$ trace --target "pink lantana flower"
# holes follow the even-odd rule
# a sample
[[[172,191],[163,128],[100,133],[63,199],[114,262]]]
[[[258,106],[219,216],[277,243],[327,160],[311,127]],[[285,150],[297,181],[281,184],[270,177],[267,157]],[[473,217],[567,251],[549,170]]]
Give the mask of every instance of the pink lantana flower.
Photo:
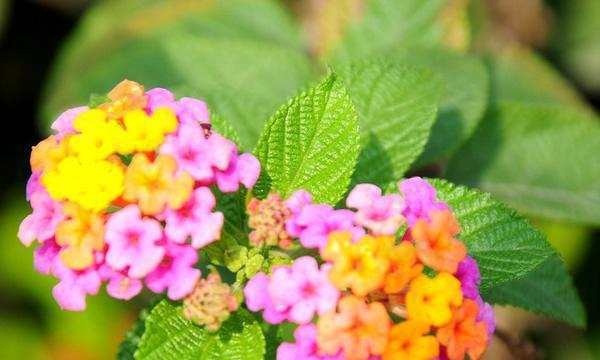
[[[42,173],[41,171],[36,171],[38,172],[33,172],[27,182],[26,187],[26,200],[30,202],[32,195],[41,192],[46,192],[45,188],[41,185],[40,180]]]
[[[453,275],[461,282],[461,287],[464,297],[466,298],[475,300],[480,297],[478,289],[481,280],[480,271],[476,261],[468,255],[458,264],[457,272]]]
[[[216,173],[216,180],[218,188],[223,192],[236,192],[239,188],[239,184],[243,184],[248,189],[252,188],[255,184],[259,177],[261,168],[258,160],[251,153],[244,153],[238,156],[237,155],[237,147],[227,169]]]
[[[156,110],[156,109],[165,107],[171,109],[176,115],[179,110],[179,105],[175,99],[175,97],[169,90],[162,88],[155,88],[147,91],[145,94],[147,96],[146,111],[150,114]]]
[[[286,223],[286,230],[290,235],[298,238],[303,246],[307,248],[317,248],[322,251],[328,243],[328,238],[330,233],[336,231],[348,231],[352,233],[354,240],[359,240],[365,233],[364,229],[355,225],[354,221],[355,213],[349,210],[335,210],[329,205],[321,205],[309,204],[302,207],[299,213],[293,215]]]
[[[192,292],[201,274],[200,270],[193,268],[198,259],[198,254],[194,249],[188,246],[170,243],[166,245],[166,252],[162,261],[154,271],[147,275],[145,280],[149,289],[156,293],[161,293],[168,288],[167,295],[172,300],[180,300]]]
[[[350,193],[347,198],[346,203],[348,207],[357,209],[355,217],[355,223],[371,230],[374,235],[394,235],[398,230],[405,220],[402,213],[405,207],[403,198],[398,194],[382,195],[381,189],[375,185],[369,184],[358,184]]]
[[[344,360],[343,351],[334,356],[326,355],[320,355],[317,342],[317,327],[313,324],[301,325],[295,330],[294,335],[296,343],[283,343],[278,347],[277,354],[277,360]]]
[[[399,189],[404,196],[406,204],[403,214],[407,220],[409,227],[413,227],[421,217],[429,221],[428,213],[432,211],[447,210],[448,206],[443,202],[435,200],[436,196],[436,189],[426,181],[419,177],[414,177],[402,181],[399,185]]]
[[[52,264],[51,271],[53,275],[61,280],[53,289],[53,295],[61,309],[73,311],[83,311],[86,307],[86,295],[96,295],[100,288],[102,280],[97,270],[94,266],[82,271],[73,270],[65,266],[57,255]]]
[[[263,272],[259,272],[248,282],[244,289],[244,293],[246,304],[249,310],[255,312],[263,310],[263,317],[269,324],[279,324],[288,319],[289,308],[282,311],[278,310],[273,303],[268,292],[268,287],[270,283],[270,279]]]
[[[179,119],[182,124],[196,123],[198,122],[207,124],[210,123],[210,116],[208,108],[205,102],[197,99],[186,97],[184,97],[179,100],[179,111],[176,113]]]
[[[178,161],[179,171],[187,171],[195,180],[205,184],[209,184],[213,182],[215,177],[215,172],[219,170],[226,170],[230,165],[232,155],[235,151],[235,145],[230,141],[215,133],[214,133],[207,139],[204,134],[204,130],[197,123],[181,125],[180,130],[177,134],[170,135],[160,149],[160,153],[169,155]]]
[[[65,136],[69,134],[74,134],[78,132],[73,128],[73,124],[77,116],[86,111],[90,108],[86,106],[82,106],[80,107],[73,108],[64,112],[52,123],[51,128],[57,132],[56,137],[57,140],[61,140]]]
[[[164,107],[171,109],[179,119],[180,124],[185,124],[210,123],[210,116],[208,108],[205,102],[197,99],[185,97],[182,98],[178,101],[175,100],[175,96],[169,91],[163,88],[155,88],[146,92],[147,100],[146,110],[150,113],[159,108]]]
[[[162,259],[164,254],[164,248],[157,243],[163,238],[162,229],[159,222],[148,218],[142,219],[139,208],[135,205],[129,205],[113,214],[107,222],[106,227],[105,240],[109,247],[106,257],[106,262],[117,271],[125,270],[128,267],[127,275],[135,278],[142,278],[156,268]]]
[[[50,275],[52,267],[52,265],[55,260],[61,249],[55,242],[54,238],[49,238],[51,239],[46,240],[42,245],[37,247],[34,252],[34,269],[38,272],[45,275]]]
[[[271,280],[268,287],[268,292],[276,309],[288,312],[288,321],[300,324],[308,324],[316,314],[322,314],[326,312],[335,310],[340,294],[336,287],[332,285],[328,277],[329,265],[323,265],[320,270],[316,260],[308,255],[295,260],[293,266],[278,266],[273,270]]]
[[[54,236],[55,231],[58,224],[65,219],[61,204],[57,201],[51,198],[49,194],[45,191],[38,191],[31,194],[31,205],[34,211],[25,218],[19,226],[18,237],[25,246],[30,246],[36,239],[41,243]]]
[[[111,297],[122,300],[129,300],[138,295],[142,291],[143,285],[140,279],[129,277],[122,271],[116,271],[104,263],[100,268],[99,271],[102,280],[108,280],[106,287],[106,291]]]
[[[216,240],[220,239],[221,230],[224,219],[222,212],[212,212],[216,204],[216,199],[210,190],[205,187],[200,187],[195,189],[187,202],[180,208],[176,210],[167,207],[159,217],[166,222],[165,233],[168,239],[176,243],[184,243],[188,237],[191,237],[191,242],[193,247],[199,249],[211,243]]]

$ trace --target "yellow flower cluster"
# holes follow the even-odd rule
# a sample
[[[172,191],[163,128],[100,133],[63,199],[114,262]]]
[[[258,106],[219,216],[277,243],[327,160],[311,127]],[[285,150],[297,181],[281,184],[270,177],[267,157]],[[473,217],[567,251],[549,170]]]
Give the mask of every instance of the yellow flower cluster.
[[[50,137],[47,142],[43,142],[34,149],[35,156],[32,156],[32,166],[45,171],[41,179],[42,183],[54,199],[71,201],[90,211],[98,212],[103,210],[124,193],[124,166],[115,154],[130,154],[136,152],[153,152],[164,140],[166,135],[175,131],[178,123],[174,112],[166,107],[154,111],[151,117],[142,110],[137,109],[126,113],[121,119],[109,117],[106,111],[99,109],[90,109],[80,114],[75,120],[73,126],[79,133],[66,136],[59,141]]]

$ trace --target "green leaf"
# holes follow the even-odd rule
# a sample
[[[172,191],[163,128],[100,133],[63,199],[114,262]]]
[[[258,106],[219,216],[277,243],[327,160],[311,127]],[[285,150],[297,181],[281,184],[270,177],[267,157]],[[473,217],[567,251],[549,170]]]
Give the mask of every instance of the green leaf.
[[[43,109],[44,132],[48,132],[48,125],[60,112],[73,105],[86,103],[90,93],[107,91],[124,78],[138,81],[148,88],[163,87],[173,90],[180,96],[194,96],[206,100],[211,110],[217,113],[233,125],[240,135],[242,147],[253,148],[265,120],[276,110],[279,105],[313,77],[313,66],[304,51],[299,30],[281,4],[273,0],[190,1],[133,0],[128,2],[113,0],[101,2],[87,13],[59,56],[46,91]]]
[[[439,18],[445,1],[439,0],[422,1],[418,0],[369,0],[364,2],[364,10],[348,24],[340,42],[332,46],[329,58],[335,63],[346,62],[371,57],[375,54],[382,52],[399,45],[416,44],[435,45],[441,42],[443,35],[443,30]]]
[[[425,165],[430,162],[442,158],[446,158],[454,152],[458,147],[462,143],[472,135],[483,115],[487,102],[489,82],[487,70],[480,59],[441,48],[407,47],[390,52],[389,56],[395,60],[404,63],[423,66],[432,69],[442,76],[445,81],[445,89],[440,103],[438,115],[425,150],[413,167]]]
[[[600,15],[600,3],[596,0],[579,0],[577,1],[562,1],[558,3],[556,13],[561,15],[555,18],[556,22],[552,47],[553,56],[574,79],[589,92],[597,94],[600,89],[600,63],[598,59],[600,55],[600,24],[597,20]]]
[[[491,92],[490,97],[490,102],[498,102],[507,100],[549,105],[562,104],[576,109],[582,113],[589,114],[594,112],[571,84],[564,78],[545,60],[530,49],[519,47],[506,47],[488,59],[487,63],[490,73]]]
[[[248,311],[241,309],[231,315],[229,319],[223,323],[220,329],[214,333],[183,318],[180,306],[176,306],[167,301],[161,301],[152,311],[146,321],[146,329],[135,354],[135,359],[140,360],[184,360],[188,359],[223,360],[237,359],[252,360],[262,360],[265,353],[265,340],[260,325]]]
[[[505,102],[497,105],[490,110],[473,136],[450,161],[447,175],[450,180],[471,186],[475,186],[493,194],[500,200],[526,214],[545,218],[585,224],[600,225],[600,163],[597,159],[600,152],[600,125],[596,119],[583,116],[573,111],[553,106],[540,106]]]
[[[488,289],[518,278],[526,274],[537,267],[547,259],[554,251],[538,230],[534,228],[521,216],[515,211],[494,200],[490,195],[477,190],[455,185],[440,179],[428,180],[438,191],[438,199],[447,203],[450,207],[461,226],[460,239],[468,246],[468,252],[478,263],[482,275],[481,289]]]
[[[535,269],[522,277],[481,292],[486,301],[494,304],[509,305],[520,307],[532,312],[546,315],[578,327],[586,327],[586,321],[585,310],[573,285],[571,277],[562,259],[557,255],[553,255]]]
[[[431,128],[435,120],[438,104],[443,86],[441,78],[430,70],[412,66],[403,66],[383,60],[360,62],[340,69],[339,74],[346,87],[358,114],[360,120],[362,148],[353,178],[354,183],[367,182],[381,185],[402,177],[411,164],[422,152],[429,136]]]
[[[334,204],[340,199],[347,189],[359,152],[359,137],[358,119],[348,93],[334,73],[329,75],[326,79],[316,86],[302,93],[280,108],[268,122],[256,148],[256,153],[263,167],[263,171],[255,190],[256,194],[265,196],[271,186],[285,198],[298,189],[306,189],[313,195],[315,202]]]
[[[131,329],[127,333],[124,340],[119,346],[119,351],[116,357],[117,360],[133,360],[139,343],[145,331],[146,326],[145,325],[146,320],[154,306],[159,303],[161,298],[160,297],[153,300],[151,304],[147,307],[142,309],[140,312],[139,318],[135,321]]]

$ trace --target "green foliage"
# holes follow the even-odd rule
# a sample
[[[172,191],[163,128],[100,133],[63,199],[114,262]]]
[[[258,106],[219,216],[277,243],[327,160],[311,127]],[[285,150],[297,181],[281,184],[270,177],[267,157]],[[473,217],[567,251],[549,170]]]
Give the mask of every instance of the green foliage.
[[[580,0],[576,1],[561,1],[557,10],[561,16],[557,20],[557,28],[554,32],[555,38],[552,45],[552,50],[558,61],[564,66],[566,71],[587,89],[597,93],[600,89],[600,63],[598,59],[600,55],[600,24],[597,20],[600,15],[600,2],[593,0]]]
[[[61,111],[70,105],[86,103],[88,94],[109,89],[124,78],[142,82],[147,88],[159,86],[172,89],[181,96],[196,96],[206,100],[211,109],[233,124],[241,136],[242,146],[252,149],[266,118],[299,87],[312,78],[312,66],[303,51],[298,29],[279,3],[267,0],[190,1],[178,0],[166,2],[157,0],[147,1],[137,0],[125,2],[113,0],[100,3],[87,13],[78,29],[66,46],[53,73],[47,89],[43,115],[45,119],[43,131],[47,132],[49,122]]]
[[[411,164],[422,152],[429,136],[437,111],[437,107],[443,86],[441,78],[429,70],[412,66],[401,66],[389,61],[378,60],[357,63],[340,69],[339,74],[347,88],[360,120],[361,138],[361,151],[353,178],[354,183],[367,182],[381,185],[402,177]]]
[[[229,319],[223,323],[219,331],[210,331],[202,327],[198,326],[183,318],[180,307],[166,301],[161,301],[151,312],[146,321],[146,328],[135,354],[135,360],[146,360],[155,359],[159,360],[214,359],[241,359],[254,360],[263,359],[265,352],[265,340],[260,325],[252,315],[242,308],[231,315]]]
[[[119,346],[119,351],[116,357],[117,360],[133,360],[139,343],[145,331],[146,325],[146,320],[152,310],[161,300],[160,296],[152,302],[148,307],[142,309],[140,312],[139,318],[135,321],[131,329],[127,333],[124,340]]]
[[[521,277],[482,292],[483,297],[486,301],[496,304],[517,306],[536,313],[547,315],[575,326],[585,327],[586,323],[585,311],[574,287],[570,276],[562,259],[557,255],[553,255],[532,271]]]
[[[491,109],[473,136],[449,163],[447,176],[450,180],[480,188],[493,194],[501,200],[525,213],[545,218],[588,224],[600,225],[600,162],[594,161],[600,153],[600,125],[595,120],[566,109],[504,102]]]
[[[434,45],[440,43],[443,35],[442,27],[438,20],[444,4],[442,0],[421,1],[417,0],[371,0],[364,2],[364,13],[359,14],[347,27],[340,42],[333,45],[328,58],[335,63],[346,62],[366,58],[399,45],[416,44]]]
[[[478,263],[482,275],[481,289],[488,289],[518,278],[526,274],[537,267],[547,259],[553,252],[551,247],[540,233],[515,211],[506,207],[495,200],[489,195],[473,189],[455,185],[443,180],[435,179],[431,180],[431,184],[438,190],[438,199],[448,203],[461,226],[460,239],[467,245],[469,253]]]
[[[389,56],[403,63],[419,65],[433,69],[442,76],[445,81],[445,87],[439,108],[437,119],[434,125],[425,150],[417,162],[417,166],[424,165],[438,159],[448,157],[461,144],[473,134],[484,112],[487,102],[489,81],[488,74],[482,61],[474,57],[439,48],[413,47],[407,47],[391,51]]]
[[[574,108],[584,113],[591,113],[592,111],[570,83],[565,79],[542,58],[529,49],[517,47],[510,47],[500,51],[492,57],[487,57],[487,63],[490,74],[490,82],[491,88],[490,101],[495,102],[508,100],[538,104],[553,105],[560,104]]]
[[[277,111],[267,124],[255,151],[262,165],[261,177],[254,193],[265,196],[271,187],[286,198],[295,190],[306,189],[313,195],[315,202],[335,204],[346,191],[359,153],[359,139],[358,118],[348,93],[336,75],[332,73],[321,83],[295,97]]]

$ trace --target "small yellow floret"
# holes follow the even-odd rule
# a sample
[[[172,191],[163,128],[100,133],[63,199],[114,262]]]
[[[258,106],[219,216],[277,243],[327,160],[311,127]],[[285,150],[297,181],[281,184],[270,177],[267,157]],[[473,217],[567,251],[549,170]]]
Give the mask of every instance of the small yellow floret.
[[[98,161],[82,161],[76,157],[70,156],[60,162],[55,170],[43,174],[41,181],[52,197],[57,200],[68,200],[78,204],[84,208],[91,211],[98,212],[105,209],[112,201],[120,196],[123,192],[124,174],[121,166],[109,161],[104,160]]]

